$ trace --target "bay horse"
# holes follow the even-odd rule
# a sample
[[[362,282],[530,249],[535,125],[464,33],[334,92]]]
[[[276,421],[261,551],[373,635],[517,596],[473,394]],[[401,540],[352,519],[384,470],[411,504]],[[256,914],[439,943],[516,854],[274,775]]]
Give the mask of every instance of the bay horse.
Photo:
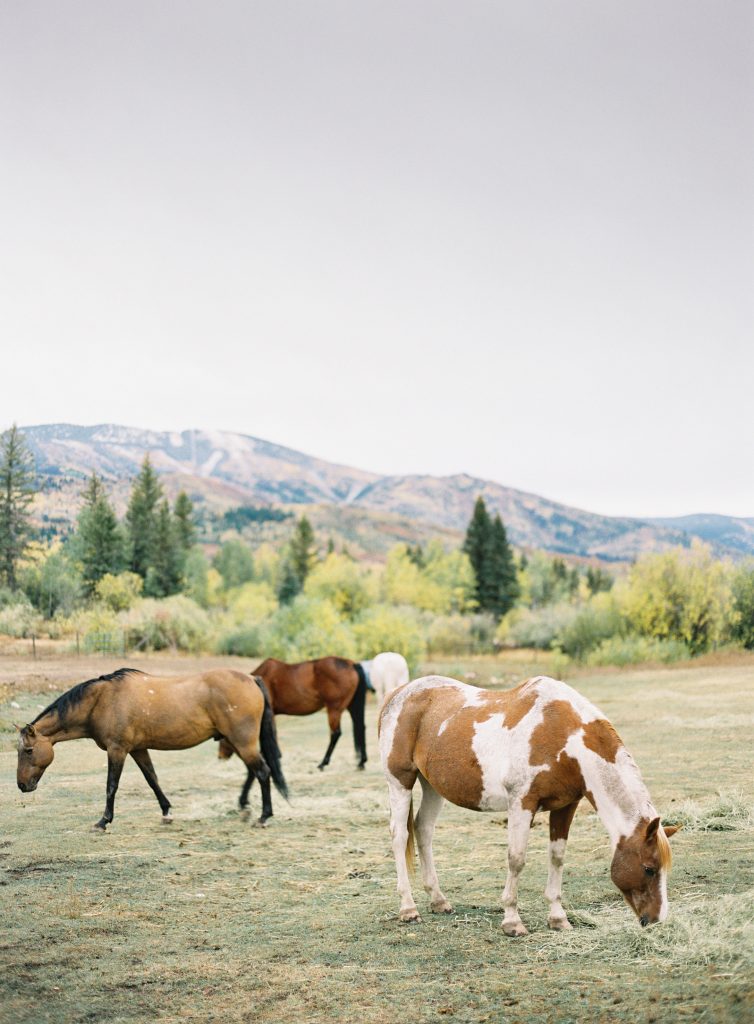
[[[440,889],[432,852],[433,829],[444,800],[476,811],[508,812],[508,873],[502,897],[504,912],[502,927],[505,935],[520,936],[528,933],[517,910],[517,887],[525,859],[530,826],[537,810],[549,811],[549,870],[545,894],[549,904],[548,927],[558,931],[572,928],[561,903],[561,887],[566,841],[578,803],[585,796],[594,807],[609,835],[613,852],[610,876],[643,926],[664,920],[667,914],[667,876],[672,861],[668,839],[678,829],[663,827],[636,765],[611,724],[599,710],[566,683],[538,676],[507,692],[486,691],[443,676],[427,676],[389,693],[379,719],[380,754],[390,793],[392,847],[396,861],[401,921],[420,921],[409,883],[408,865],[413,863],[414,834],[418,843],[423,883],[433,912],[451,913],[452,907]],[[424,795],[414,823],[411,791],[418,777]]]
[[[365,717],[365,708],[367,684],[366,675],[360,663],[337,657],[325,657],[294,664],[288,664],[273,658],[266,659],[252,673],[262,678],[268,690],[274,714],[308,715],[326,707],[331,738],[325,754],[318,767],[321,771],[329,764],[332,753],[341,735],[340,722],[343,711],[347,709],[352,718],[355,747],[358,759],[358,768],[363,769],[367,760]],[[232,757],[232,749],[221,741],[218,753],[219,758]]]
[[[212,737],[226,739],[248,768],[239,801],[242,812],[248,807],[248,794],[255,777],[262,788],[262,826],[272,814],[270,778],[285,797],[288,790],[281,768],[273,714],[264,683],[238,671],[221,669],[187,676],[167,677],[151,675],[125,667],[116,672],[77,684],[55,700],[29,724],[19,729],[17,783],[22,792],[34,792],[42,775],[53,759],[56,742],[89,737],[108,753],[108,765],[105,812],[94,828],[104,830],[114,817],[114,801],[126,757],[130,754],[157,798],[165,823],[172,821],[170,803],[160,787],[148,750],[188,749]]]

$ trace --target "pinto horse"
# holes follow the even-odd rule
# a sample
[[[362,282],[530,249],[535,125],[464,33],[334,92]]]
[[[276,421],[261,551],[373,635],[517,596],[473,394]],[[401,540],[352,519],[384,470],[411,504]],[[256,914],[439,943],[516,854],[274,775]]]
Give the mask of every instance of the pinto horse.
[[[105,812],[94,827],[104,831],[114,817],[114,800],[125,759],[130,753],[156,797],[166,823],[171,822],[170,804],[159,785],[148,749],[170,750],[190,748],[210,738],[224,738],[247,765],[247,777],[243,785],[239,802],[242,812],[248,807],[248,793],[255,777],[262,788],[262,825],[271,817],[270,778],[285,797],[288,789],[280,767],[280,754],[270,702],[263,683],[235,670],[216,670],[194,675],[175,677],[154,676],[125,667],[113,673],[78,684],[59,697],[31,723],[19,729],[17,783],[22,792],[32,792],[54,757],[54,744],[68,739],[91,738],[109,755]]]
[[[340,722],[343,711],[347,709],[352,718],[355,750],[359,759],[358,768],[363,769],[367,760],[365,717],[365,708],[367,684],[365,673],[360,663],[337,657],[326,657],[294,664],[288,664],[272,658],[267,659],[254,670],[254,675],[262,678],[269,692],[274,714],[309,715],[326,706],[331,738],[325,754],[318,767],[321,771],[329,764],[332,753],[341,735]],[[231,756],[232,752],[226,744],[221,742],[218,754],[221,758]]]
[[[613,851],[611,877],[643,926],[664,920],[667,913],[667,876],[672,859],[668,838],[678,829],[662,825],[635,763],[605,715],[568,685],[546,677],[533,678],[507,693],[487,691],[438,675],[413,680],[387,696],[379,720],[380,754],[389,787],[392,843],[397,869],[401,921],[420,921],[410,887],[407,863],[413,863],[414,834],[418,843],[423,882],[433,912],[452,912],[451,905],[441,891],[433,860],[432,835],[444,799],[468,809],[508,813],[508,874],[503,894],[503,932],[512,937],[528,933],[517,910],[517,886],[524,865],[530,826],[537,810],[550,811],[549,871],[545,894],[550,904],[548,926],[556,931],[572,928],[561,903],[561,883],[567,835],[580,799],[585,796],[596,810],[609,834]],[[424,795],[414,824],[412,790],[418,777]]]

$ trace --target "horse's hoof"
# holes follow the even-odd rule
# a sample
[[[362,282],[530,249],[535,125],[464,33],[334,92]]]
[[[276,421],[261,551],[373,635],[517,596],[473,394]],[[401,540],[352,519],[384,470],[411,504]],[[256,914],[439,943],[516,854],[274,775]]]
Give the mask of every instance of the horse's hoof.
[[[557,931],[565,931],[572,930],[572,926],[566,917],[561,918],[548,918],[548,928]]]
[[[173,823],[173,819],[172,815],[168,814],[167,815],[163,815],[161,820],[163,825],[170,825]]]
[[[417,909],[414,908],[406,910],[400,912],[400,922],[410,924],[421,923],[421,918]]]
[[[323,763],[322,763],[317,766],[317,767],[319,771],[323,771],[327,765]]]
[[[521,937],[527,935],[528,931],[522,922],[512,922],[507,924],[503,923],[502,928],[505,935],[509,937]]]
[[[248,807],[239,809],[239,816],[241,821],[248,821],[250,815],[250,811]]]
[[[432,913],[438,913],[449,914],[453,912],[452,905],[447,900],[444,900],[431,903],[430,908]]]
[[[365,768],[365,763],[359,763],[357,766],[357,770],[359,770],[363,771]]]
[[[103,834],[106,830],[106,825],[99,822],[93,825],[91,831],[97,833],[102,832]]]
[[[253,823],[253,827],[258,828],[266,828],[268,823],[268,818],[261,817]]]

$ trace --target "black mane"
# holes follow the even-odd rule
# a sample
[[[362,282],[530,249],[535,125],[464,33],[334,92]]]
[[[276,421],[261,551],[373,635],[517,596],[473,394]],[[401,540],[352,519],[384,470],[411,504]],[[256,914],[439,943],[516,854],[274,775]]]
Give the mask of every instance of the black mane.
[[[89,687],[96,683],[102,682],[119,681],[126,675],[130,673],[136,673],[143,674],[138,670],[127,668],[122,668],[111,673],[76,684],[60,696],[46,708],[38,714],[31,724],[34,724],[47,714],[56,711],[61,722],[63,722],[70,710],[80,703]]]

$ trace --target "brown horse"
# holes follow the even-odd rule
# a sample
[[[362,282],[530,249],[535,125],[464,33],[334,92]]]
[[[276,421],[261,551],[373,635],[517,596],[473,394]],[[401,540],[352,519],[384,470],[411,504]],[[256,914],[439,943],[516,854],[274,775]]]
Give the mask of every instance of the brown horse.
[[[413,860],[413,835],[417,837],[424,885],[435,913],[453,911],[440,889],[432,854],[432,832],[444,798],[459,806],[481,811],[508,812],[508,874],[503,895],[503,931],[512,937],[527,934],[517,910],[517,883],[524,864],[530,826],[538,809],[550,811],[549,873],[545,894],[550,904],[548,927],[557,930],[571,929],[561,902],[561,883],[567,835],[579,801],[586,795],[608,831],[613,849],[611,876],[643,926],[664,920],[667,913],[667,876],[672,858],[668,838],[678,829],[662,826],[637,767],[612,726],[600,711],[565,683],[539,676],[506,693],[487,691],[441,676],[431,676],[412,681],[389,694],[381,711],[379,727],[381,760],[389,784],[392,838],[401,899],[400,920],[420,921],[411,891],[406,860]],[[414,824],[412,809],[412,789],[418,777],[424,795]]]
[[[337,657],[326,657],[290,665],[275,659],[266,659],[253,673],[263,679],[269,692],[274,714],[309,715],[326,706],[330,731],[330,741],[323,759],[318,766],[321,771],[328,765],[334,749],[341,735],[340,723],[343,710],[348,710],[353,721],[354,743],[359,762],[357,767],[362,770],[367,760],[365,714],[367,682],[365,673],[360,663]],[[233,751],[222,741],[217,755],[222,758],[230,757]]]
[[[125,759],[130,753],[156,796],[166,823],[171,822],[170,804],[159,785],[148,749],[170,750],[190,748],[210,738],[224,738],[244,762],[248,770],[239,801],[242,812],[248,805],[248,793],[255,777],[260,781],[263,803],[261,825],[271,816],[270,777],[284,797],[288,792],[281,765],[271,705],[263,683],[235,670],[217,670],[181,677],[154,676],[125,667],[113,673],[78,684],[59,697],[30,724],[19,729],[17,783],[22,792],[32,792],[54,757],[54,743],[79,738],[91,738],[109,755],[105,812],[95,827],[104,830],[113,819],[114,801]]]

